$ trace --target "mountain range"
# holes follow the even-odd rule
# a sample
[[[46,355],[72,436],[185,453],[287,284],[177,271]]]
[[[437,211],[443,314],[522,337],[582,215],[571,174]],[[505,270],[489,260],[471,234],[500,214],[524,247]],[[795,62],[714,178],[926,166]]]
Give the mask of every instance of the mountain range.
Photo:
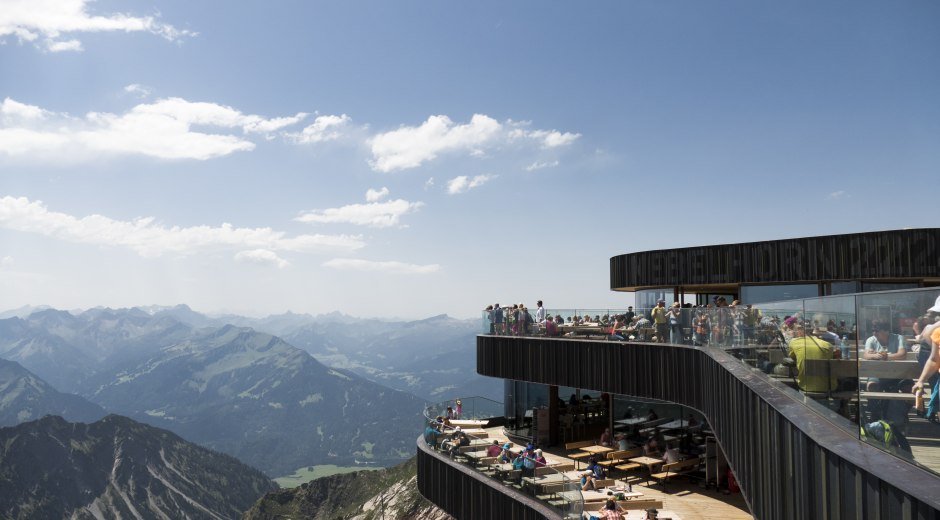
[[[318,316],[290,313],[262,318],[206,316],[182,306],[121,309],[96,308],[78,313],[47,309],[0,320],[0,357],[18,362],[51,385],[45,390],[71,392],[109,411],[169,430],[190,441],[233,455],[275,477],[290,473],[299,467],[317,464],[349,465],[360,461],[385,466],[408,458],[424,401],[469,395],[475,385],[493,396],[502,385],[473,373],[475,322],[441,316],[407,323],[360,319],[337,313]],[[22,419],[60,412],[56,407],[38,407]],[[0,392],[0,403],[6,403],[6,392]]]
[[[21,519],[202,518],[218,520],[236,518],[259,497],[277,488],[275,484],[261,473],[228,456],[195,445],[170,432],[139,423],[124,417],[110,415],[92,424],[70,423],[59,417],[51,416],[0,430],[0,517]]]

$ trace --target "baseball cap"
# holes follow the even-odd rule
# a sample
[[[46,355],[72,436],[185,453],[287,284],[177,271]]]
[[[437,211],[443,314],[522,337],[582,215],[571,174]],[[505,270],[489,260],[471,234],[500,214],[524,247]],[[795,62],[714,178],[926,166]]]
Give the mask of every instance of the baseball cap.
[[[928,309],[928,312],[940,312],[940,296],[937,297],[937,298],[934,306]]]

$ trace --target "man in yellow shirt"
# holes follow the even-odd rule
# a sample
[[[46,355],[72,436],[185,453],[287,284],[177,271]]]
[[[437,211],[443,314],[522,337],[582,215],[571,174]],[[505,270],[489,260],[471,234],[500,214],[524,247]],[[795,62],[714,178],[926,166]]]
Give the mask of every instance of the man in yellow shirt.
[[[660,343],[665,343],[669,331],[668,322],[667,310],[665,307],[665,300],[661,299],[657,302],[657,306],[652,309],[651,316],[655,324],[657,340]]]
[[[806,375],[805,361],[808,359],[813,360],[831,360],[833,356],[833,347],[830,343],[807,334],[802,324],[797,322],[792,330],[793,336],[789,343],[789,357],[795,360],[797,368],[797,383],[801,391],[808,392],[828,392],[836,389],[837,383],[836,378],[825,375]]]

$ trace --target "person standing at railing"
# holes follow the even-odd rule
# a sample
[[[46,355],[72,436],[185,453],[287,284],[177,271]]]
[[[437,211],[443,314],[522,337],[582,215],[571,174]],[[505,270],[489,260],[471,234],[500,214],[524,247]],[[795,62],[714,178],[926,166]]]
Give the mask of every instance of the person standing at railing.
[[[492,312],[492,316],[491,320],[493,324],[494,328],[496,334],[503,334],[503,311],[500,307],[500,303],[495,303]]]
[[[546,317],[546,311],[543,305],[542,300],[538,300],[536,304],[537,308],[535,318],[536,323],[541,325],[545,323]]]
[[[681,308],[680,304],[677,300],[669,310],[667,315],[669,327],[669,343],[676,344],[682,343],[681,318]]]
[[[651,314],[653,321],[655,324],[657,340],[658,343],[665,343],[669,329],[668,320],[668,311],[665,306],[665,300],[661,299],[657,301],[657,306],[651,310]]]
[[[625,320],[627,323],[631,323],[636,315],[633,306],[629,306],[627,311],[625,314]]]
[[[708,313],[701,309],[696,317],[693,326],[694,339],[693,344],[697,346],[704,346],[708,344],[708,338],[711,327],[709,319]]]
[[[744,313],[744,329],[743,333],[745,342],[750,343],[754,341],[755,337],[755,332],[762,318],[760,309],[753,308],[753,304],[747,304]]]

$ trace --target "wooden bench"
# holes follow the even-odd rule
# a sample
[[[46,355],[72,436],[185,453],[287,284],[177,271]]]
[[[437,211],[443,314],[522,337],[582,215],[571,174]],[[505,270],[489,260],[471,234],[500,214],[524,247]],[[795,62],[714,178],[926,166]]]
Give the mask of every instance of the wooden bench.
[[[585,441],[581,441],[566,443],[565,446],[566,451],[572,451],[580,449],[586,447],[595,445],[595,442],[592,440],[587,440]]]
[[[665,487],[665,481],[676,476],[691,472],[701,464],[703,459],[698,457],[688,459],[672,463],[663,465],[660,472],[651,474],[650,478],[657,481]]]
[[[636,448],[628,451],[622,456],[622,463],[614,466],[615,469],[626,472],[646,467],[644,465],[629,461],[628,459],[635,458],[643,455],[643,448]]]
[[[620,501],[616,502],[625,510],[650,509],[650,508],[661,509],[663,508],[663,501],[654,499],[632,499],[634,500]]]
[[[624,462],[628,459],[642,455],[643,451],[642,448],[634,448],[634,449],[610,452],[607,455],[606,460],[597,462],[600,465],[609,468],[615,466]]]

